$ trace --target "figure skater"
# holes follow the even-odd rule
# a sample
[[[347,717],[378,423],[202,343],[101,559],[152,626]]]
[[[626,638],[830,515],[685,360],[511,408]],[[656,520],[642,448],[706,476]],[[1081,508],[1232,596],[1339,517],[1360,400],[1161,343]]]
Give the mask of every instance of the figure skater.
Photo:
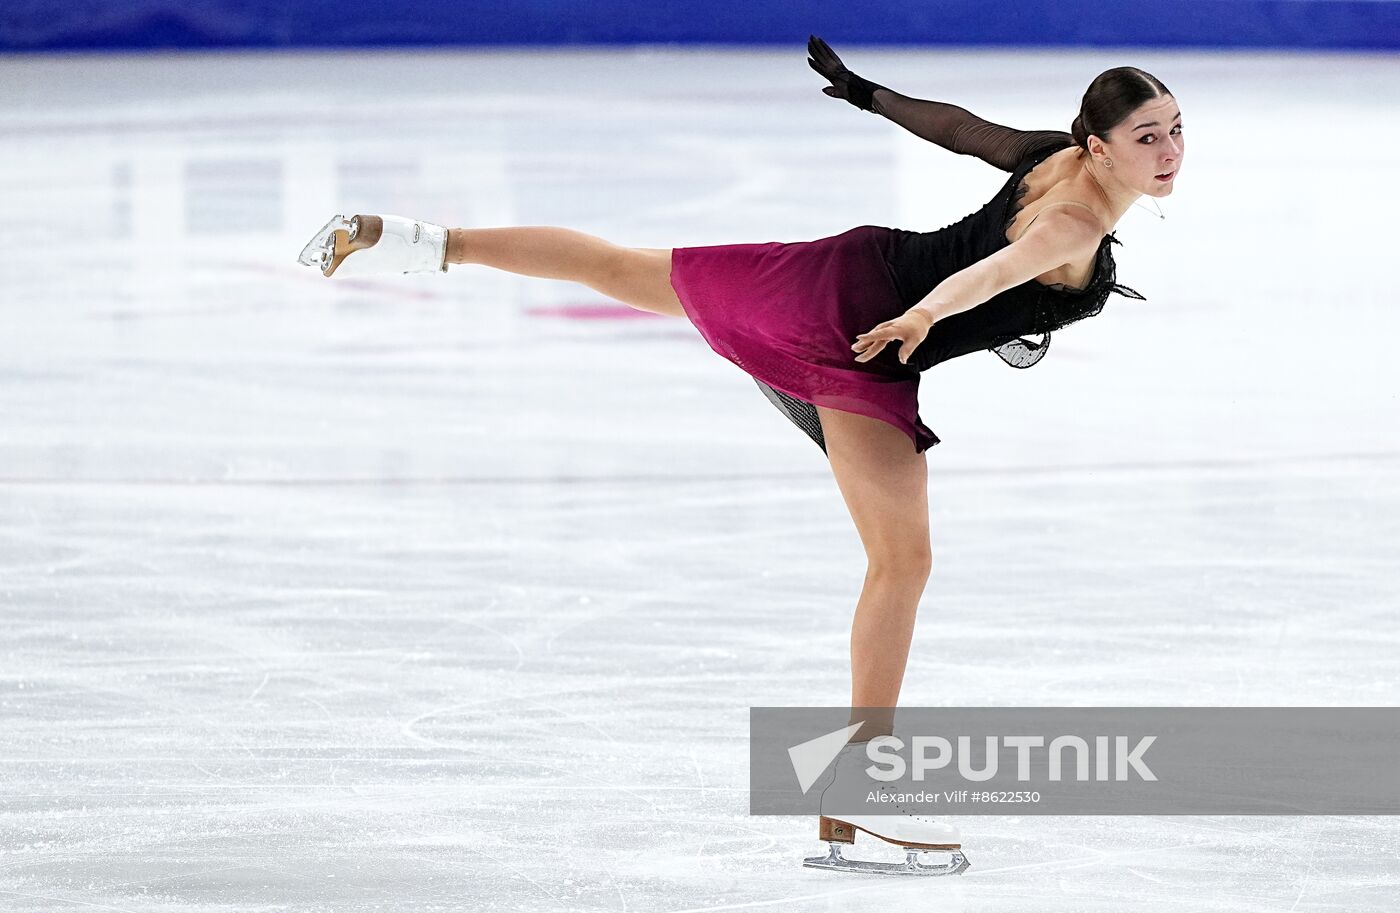
[[[824,451],[867,555],[867,568],[851,631],[852,721],[864,724],[833,766],[834,779],[858,775],[867,741],[890,737],[919,601],[931,571],[926,450],[940,441],[918,415],[919,372],[954,357],[989,349],[1013,367],[1030,367],[1046,355],[1051,331],[1100,312],[1110,291],[1145,301],[1142,295],[1116,283],[1112,228],[1140,196],[1169,196],[1185,155],[1179,106],[1161,81],[1134,66],[1106,70],[1090,83],[1069,132],[1017,130],[989,122],[956,105],[907,97],[852,73],[824,41],[810,37],[809,64],[831,84],[821,91],[888,120],[954,153],[974,156],[1011,175],[983,208],[936,232],[917,232],[867,225],[814,241],[755,243],[668,249],[627,248],[563,227],[451,228],[390,215],[337,216],[315,235],[298,259],[330,276],[446,271],[450,265],[479,264],[526,276],[573,280],[641,311],[688,319],[713,349],[752,376],[764,394]],[[824,793],[818,825],[830,855],[806,863],[831,868],[941,875],[966,869],[957,828],[918,815],[845,815],[827,807]],[[907,849],[905,864],[862,862],[839,856],[858,830]],[[954,853],[948,866],[922,865],[915,852],[936,849]]]

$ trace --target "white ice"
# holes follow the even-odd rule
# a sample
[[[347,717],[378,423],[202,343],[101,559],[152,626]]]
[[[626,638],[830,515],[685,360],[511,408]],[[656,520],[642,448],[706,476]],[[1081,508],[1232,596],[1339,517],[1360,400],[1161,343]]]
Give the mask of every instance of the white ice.
[[[885,881],[800,868],[821,849],[814,819],[747,815],[747,708],[848,700],[848,626],[864,569],[861,546],[821,452],[682,320],[641,315],[579,286],[462,267],[443,275],[332,282],[293,262],[304,240],[334,212],[395,212],[452,226],[563,225],[640,248],[815,239],[864,223],[934,230],[981,206],[1006,176],[821,94],[800,42],[787,50],[500,51],[32,57],[0,61],[0,909],[11,911],[661,911],[892,908],[980,911],[1390,911],[1400,902],[1400,824],[1379,817],[961,817],[970,870],[958,880]],[[1067,128],[1089,79],[1110,66],[1137,64],[1161,77],[1181,102],[1189,151],[1162,220],[1136,207],[1117,226],[1119,279],[1150,299],[1111,298],[1104,314],[1057,334],[1046,362],[1021,372],[982,352],[924,374],[921,415],[944,441],[928,452],[935,560],[901,700],[908,705],[1396,705],[1400,479],[1394,205],[1400,64],[1393,55],[837,48],[863,76],[1022,128]]]

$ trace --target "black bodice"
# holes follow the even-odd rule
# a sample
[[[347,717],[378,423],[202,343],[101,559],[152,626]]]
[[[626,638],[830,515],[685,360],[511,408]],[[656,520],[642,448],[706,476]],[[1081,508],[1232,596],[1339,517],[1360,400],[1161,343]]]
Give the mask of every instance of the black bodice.
[[[1038,362],[1048,350],[1051,331],[1100,312],[1111,292],[1146,301],[1143,295],[1116,282],[1116,267],[1110,246],[1121,243],[1111,232],[1103,237],[1092,276],[1084,289],[1071,289],[1061,284],[1047,285],[1031,280],[1006,290],[976,306],[943,319],[934,325],[928,337],[912,354],[908,364],[920,372],[945,360],[984,349],[992,351],[1013,367],[1028,367]],[[1044,142],[1024,155],[998,193],[980,209],[953,224],[933,232],[914,232],[891,228],[886,248],[886,261],[905,308],[914,306],[947,277],[989,256],[1007,245],[1006,234],[1020,209],[1020,201],[1027,191],[1024,180],[1027,173],[1051,154],[1074,144],[1068,134],[1041,133]],[[1038,342],[1023,338],[1029,335],[1044,335]]]

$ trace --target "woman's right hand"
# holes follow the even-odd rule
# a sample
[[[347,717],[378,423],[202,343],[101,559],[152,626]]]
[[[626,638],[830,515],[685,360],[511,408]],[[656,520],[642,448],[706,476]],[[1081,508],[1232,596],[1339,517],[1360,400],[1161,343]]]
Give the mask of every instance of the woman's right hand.
[[[900,342],[899,361],[907,365],[908,359],[926,338],[937,320],[925,309],[915,306],[896,319],[881,323],[866,333],[859,335],[852,349],[858,353],[856,362],[867,362],[875,358],[886,345],[895,341]]]

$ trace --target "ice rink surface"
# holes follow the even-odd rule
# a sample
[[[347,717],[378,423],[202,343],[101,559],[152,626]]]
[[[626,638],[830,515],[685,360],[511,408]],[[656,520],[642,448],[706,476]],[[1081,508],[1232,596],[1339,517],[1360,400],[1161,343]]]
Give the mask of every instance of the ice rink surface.
[[[8,58],[0,70],[0,909],[44,911],[678,911],[909,909],[949,911],[1393,911],[1400,902],[1400,823],[1385,817],[960,817],[970,870],[959,879],[883,880],[800,868],[822,846],[813,819],[747,815],[748,707],[846,703],[849,623],[865,567],[860,544],[822,453],[682,320],[639,314],[579,286],[457,266],[446,275],[329,282],[293,259],[333,212],[391,212],[457,227],[561,224],[639,248],[816,239],[865,223],[933,231],[982,206],[1007,176],[823,95],[799,43],[787,51],[383,52]],[[943,440],[928,452],[935,561],[902,694],[906,706],[1394,706],[1400,698],[1395,596],[1400,519],[1394,243],[1400,61],[1389,55],[858,49],[832,41],[855,71],[909,95],[950,101],[1020,129],[1066,129],[1097,72],[1128,63],[1155,73],[1181,102],[1188,152],[1162,220],[1136,207],[1117,225],[1118,278],[1149,301],[1112,296],[1102,315],[1056,334],[1046,361],[1024,372],[977,352],[924,374],[921,415]]]

